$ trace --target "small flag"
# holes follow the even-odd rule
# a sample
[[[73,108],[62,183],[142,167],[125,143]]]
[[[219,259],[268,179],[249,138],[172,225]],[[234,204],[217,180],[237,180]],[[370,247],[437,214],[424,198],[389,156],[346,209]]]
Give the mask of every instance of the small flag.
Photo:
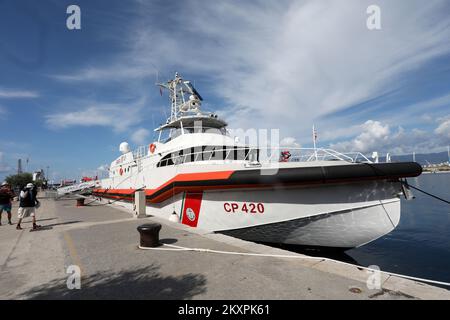
[[[163,92],[161,87],[159,89],[161,97],[163,94]]]
[[[314,141],[317,141],[318,135],[317,134],[317,130],[316,132],[314,125],[313,128],[313,137]]]

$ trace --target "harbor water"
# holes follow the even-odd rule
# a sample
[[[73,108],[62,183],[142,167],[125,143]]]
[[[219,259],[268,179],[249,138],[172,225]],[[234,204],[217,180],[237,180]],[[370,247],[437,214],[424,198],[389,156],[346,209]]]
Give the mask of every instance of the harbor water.
[[[415,190],[411,189],[416,199],[408,201],[402,199],[401,221],[395,230],[379,239],[359,248],[346,251],[347,255],[354,259],[357,263],[364,266],[373,265],[378,265],[381,270],[446,282],[450,282],[450,205]],[[450,201],[450,173],[431,173],[407,180],[411,185]]]
[[[390,233],[366,245],[343,252],[332,250],[317,249],[286,245],[274,245],[285,249],[313,256],[325,257],[363,266],[375,265],[384,271],[445,282],[450,282],[450,205],[422,193],[411,188],[415,199],[408,201],[402,198],[401,209],[401,219],[399,225]],[[450,201],[450,173],[432,173],[423,174],[416,178],[408,178],[408,184]],[[441,286],[445,288],[450,290],[448,286]]]

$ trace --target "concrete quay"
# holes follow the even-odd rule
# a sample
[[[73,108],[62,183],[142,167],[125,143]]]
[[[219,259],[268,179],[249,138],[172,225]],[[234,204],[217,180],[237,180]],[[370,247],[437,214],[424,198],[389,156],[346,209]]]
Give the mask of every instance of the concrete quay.
[[[46,198],[37,212],[38,222],[44,227],[38,231],[31,232],[31,219],[27,218],[23,224],[24,230],[19,231],[13,226],[3,224],[0,228],[0,299],[234,299],[284,299],[288,300],[311,299],[367,299],[371,300],[390,299],[450,299],[450,291],[425,284],[388,275],[381,275],[381,289],[368,289],[366,281],[372,274],[357,267],[326,260],[310,259],[299,254],[245,241],[222,235],[205,232],[154,217],[135,219],[129,211],[117,205],[105,205],[95,202],[83,207],[75,207],[76,199],[57,200]],[[158,222],[162,224],[160,235],[161,242],[182,247],[211,249],[221,251],[271,255],[286,255],[299,258],[286,258],[249,255],[234,255],[206,252],[154,250],[142,250],[138,248],[139,234],[136,229],[141,223]],[[81,288],[70,290],[67,285],[68,276],[67,269],[71,264],[81,268]],[[15,203],[13,222],[17,220],[17,204]]]

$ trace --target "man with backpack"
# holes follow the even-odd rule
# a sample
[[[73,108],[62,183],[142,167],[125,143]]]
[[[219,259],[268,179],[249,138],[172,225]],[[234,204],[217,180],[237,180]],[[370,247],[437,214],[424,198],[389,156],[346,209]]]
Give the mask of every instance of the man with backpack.
[[[3,182],[0,188],[0,226],[1,224],[1,218],[3,211],[6,211],[8,220],[8,224],[12,225],[11,219],[12,199],[14,198],[14,194],[11,189],[9,184],[7,182]]]
[[[33,230],[37,230],[40,226],[36,224],[35,210],[40,204],[37,198],[37,191],[32,183],[28,183],[24,189],[20,193],[19,199],[20,203],[18,212],[18,216],[19,220],[16,229],[22,231],[21,224],[23,218],[31,216],[33,221]]]

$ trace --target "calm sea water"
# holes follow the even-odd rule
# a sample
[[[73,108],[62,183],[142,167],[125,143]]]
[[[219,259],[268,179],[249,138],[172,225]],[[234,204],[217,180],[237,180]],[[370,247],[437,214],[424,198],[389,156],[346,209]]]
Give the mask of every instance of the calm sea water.
[[[401,220],[397,228],[390,233],[375,241],[359,248],[349,250],[344,252],[362,266],[378,265],[382,270],[441,281],[450,282],[450,205],[444,203],[412,189],[411,190],[416,198],[410,201],[402,200]],[[410,184],[450,201],[450,173],[437,173],[435,174],[425,174],[413,179],[407,179]]]
[[[416,198],[409,201],[402,199],[401,219],[397,228],[390,233],[366,245],[359,248],[348,250],[344,253],[326,250],[308,249],[292,246],[280,245],[284,248],[309,255],[326,257],[364,266],[377,265],[382,270],[417,277],[446,282],[450,282],[450,205],[437,200],[415,190],[411,189]],[[416,178],[408,179],[409,184],[450,201],[450,173],[437,173],[435,174],[423,174]]]

